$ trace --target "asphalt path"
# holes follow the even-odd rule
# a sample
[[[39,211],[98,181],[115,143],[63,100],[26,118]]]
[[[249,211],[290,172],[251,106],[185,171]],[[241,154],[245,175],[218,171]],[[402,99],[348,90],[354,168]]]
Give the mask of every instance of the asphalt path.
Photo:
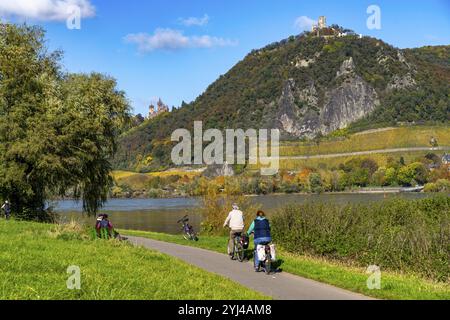
[[[158,251],[165,254],[178,258],[190,264],[210,272],[220,275],[251,289],[278,300],[362,300],[371,299],[365,296],[322,283],[294,275],[284,272],[279,272],[269,275],[262,273],[256,273],[253,269],[252,262],[247,262],[241,263],[236,261],[232,261],[227,255],[203,249],[186,246],[139,237],[127,236],[130,242],[135,245]]]

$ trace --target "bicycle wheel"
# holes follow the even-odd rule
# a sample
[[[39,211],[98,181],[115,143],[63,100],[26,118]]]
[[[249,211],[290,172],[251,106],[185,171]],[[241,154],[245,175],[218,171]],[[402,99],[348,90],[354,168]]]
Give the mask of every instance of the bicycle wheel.
[[[271,258],[270,256],[266,258],[265,265],[265,271],[268,276],[271,272]]]
[[[236,244],[236,253],[237,259],[241,262],[243,262],[245,257],[245,252],[243,247],[241,243],[237,243],[239,244]]]
[[[231,260],[235,260],[236,258],[235,259],[236,255],[236,248],[235,245],[233,250],[229,255]]]
[[[198,241],[198,238],[196,234],[194,233],[196,232],[190,232],[190,240],[193,241]]]

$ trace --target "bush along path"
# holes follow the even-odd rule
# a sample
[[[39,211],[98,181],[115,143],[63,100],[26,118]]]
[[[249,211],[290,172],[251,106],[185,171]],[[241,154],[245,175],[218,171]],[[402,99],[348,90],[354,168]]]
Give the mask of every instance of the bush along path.
[[[325,284],[283,272],[273,274],[268,276],[263,273],[254,273],[251,263],[240,263],[232,260],[226,255],[198,248],[154,240],[141,237],[129,236],[129,240],[136,245],[141,246],[167,254],[178,258],[190,264],[211,272],[224,276],[238,283],[261,293],[272,297],[276,299],[289,300],[364,300],[369,298],[359,294],[354,293]]]
[[[343,263],[350,261],[359,266],[377,265],[384,270],[389,270],[405,274],[415,274],[425,279],[442,283],[450,284],[450,253],[449,249],[450,241],[450,196],[440,195],[432,198],[412,201],[396,199],[374,204],[352,204],[337,206],[333,206],[326,204],[314,204],[288,205],[273,216],[271,220],[274,238],[289,252],[295,254],[306,254],[316,257],[321,257]]]

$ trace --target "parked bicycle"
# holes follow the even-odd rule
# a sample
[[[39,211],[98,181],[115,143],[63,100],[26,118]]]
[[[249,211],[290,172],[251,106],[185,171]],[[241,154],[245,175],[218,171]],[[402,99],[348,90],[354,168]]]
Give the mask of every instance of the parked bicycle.
[[[193,226],[192,226],[188,223],[189,221],[188,214],[181,219],[176,222],[179,223],[182,225],[183,238],[186,240],[191,241],[198,241],[199,239],[197,235],[194,230]]]

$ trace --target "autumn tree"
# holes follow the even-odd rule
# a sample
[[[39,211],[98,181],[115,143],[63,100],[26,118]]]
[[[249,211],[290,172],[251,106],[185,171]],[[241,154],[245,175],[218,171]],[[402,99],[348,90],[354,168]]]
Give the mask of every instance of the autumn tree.
[[[0,196],[11,201],[13,212],[20,218],[38,220],[46,220],[46,204],[49,199],[66,195],[69,190],[78,198],[82,199],[85,211],[93,215],[106,199],[111,181],[109,160],[116,150],[116,140],[120,126],[129,116],[129,107],[123,92],[116,90],[116,80],[99,74],[66,74],[61,71],[60,59],[62,55],[60,52],[48,52],[45,43],[45,32],[41,28],[24,25],[0,24]]]

